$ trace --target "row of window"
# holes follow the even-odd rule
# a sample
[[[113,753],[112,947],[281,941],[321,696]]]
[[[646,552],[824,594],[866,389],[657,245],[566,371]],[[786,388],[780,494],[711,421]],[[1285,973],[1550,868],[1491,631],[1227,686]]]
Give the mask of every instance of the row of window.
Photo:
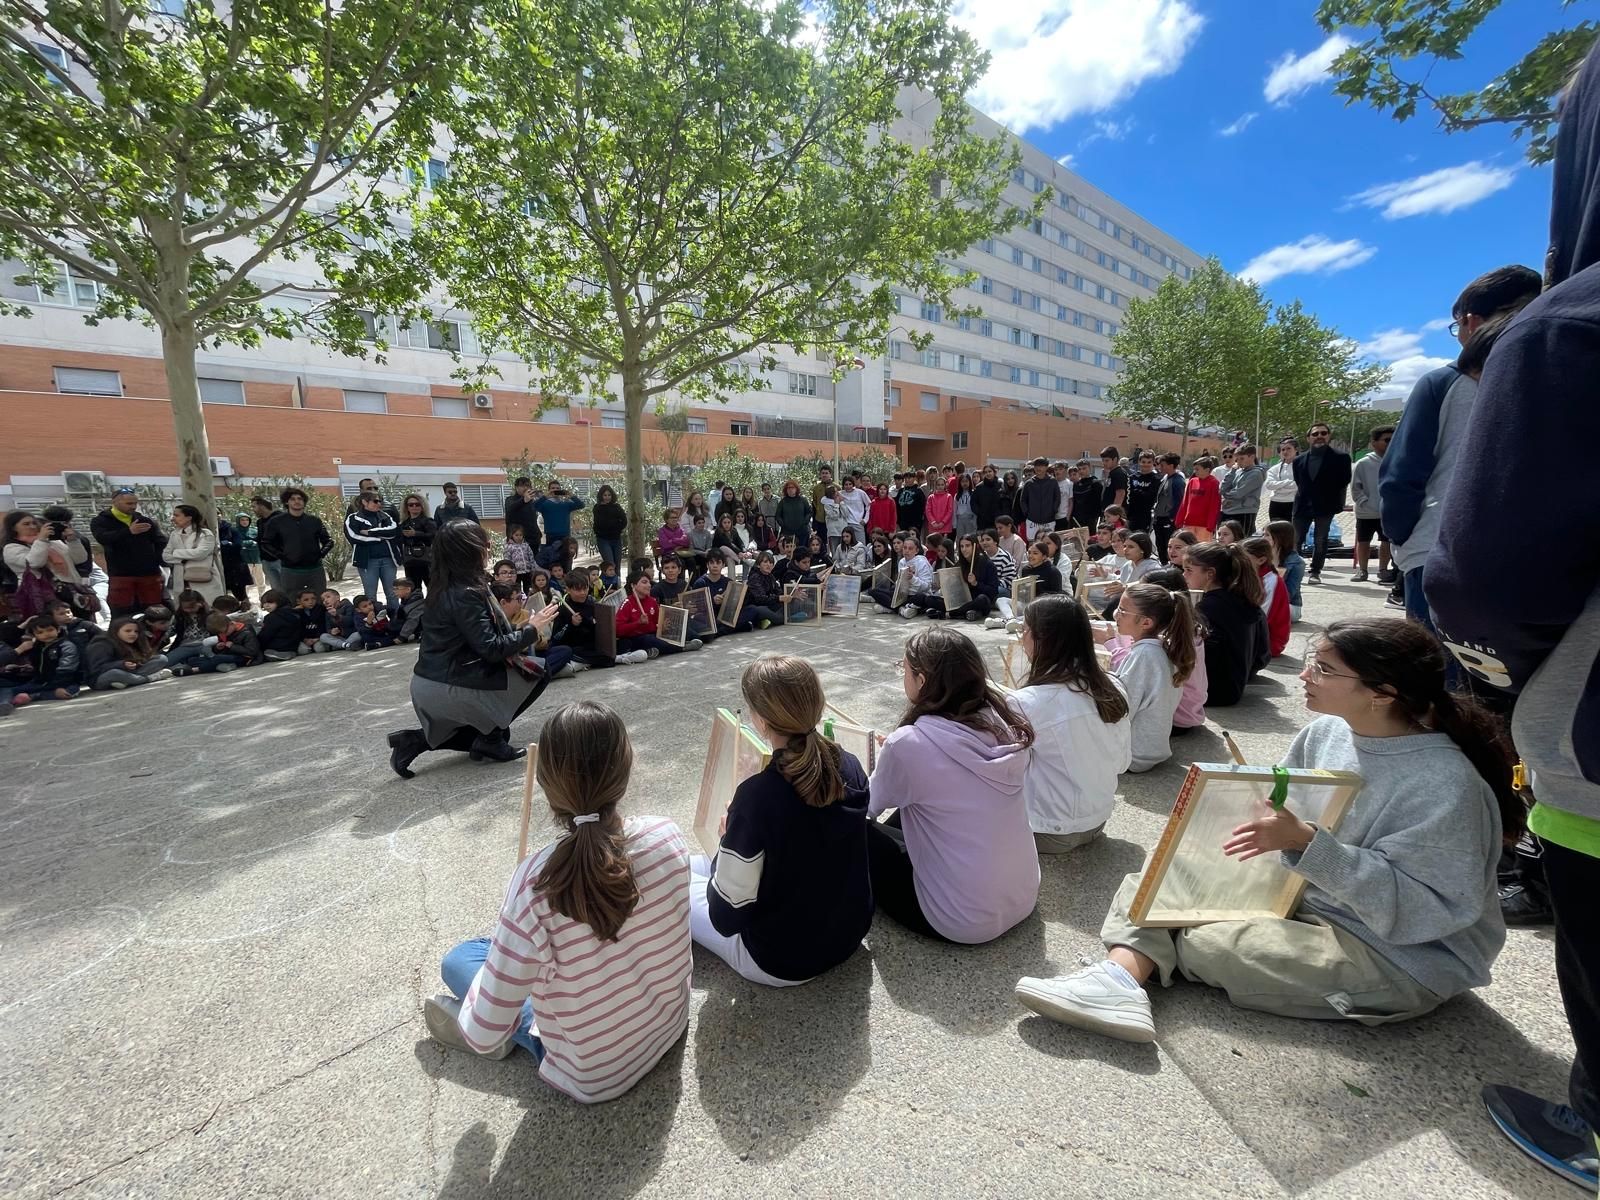
[[[57,366],[53,373],[58,393],[122,397],[124,392],[119,370]],[[241,380],[200,377],[198,381],[201,402],[206,404],[242,406],[246,403],[244,385]],[[381,391],[346,389],[341,394],[345,412],[387,413],[387,394]],[[472,414],[469,398],[432,396],[432,416],[451,418],[468,418]],[[623,423],[619,415],[618,426]]]
[[[1170,254],[1065,192],[1057,191],[1053,199],[1058,207],[1119,241],[1126,240],[1138,252],[1188,280],[1192,274],[1192,269]],[[1036,195],[1048,186],[1047,182],[1033,172],[1019,167],[1013,171],[1012,180]]]
[[[1023,249],[1002,241],[988,239],[981,243],[981,248],[992,255],[1021,266],[1034,273],[1048,276],[1053,274],[1058,283],[1086,294],[1114,307],[1126,308],[1131,301],[1131,297]]]
[[[998,378],[1007,382],[1097,400],[1103,400],[1106,388],[1102,385],[1010,364],[992,363],[985,361],[979,374],[982,378]],[[924,391],[919,393],[919,406],[924,411],[939,411],[939,393]],[[890,386],[886,390],[889,409],[900,407],[902,400],[902,389]],[[947,366],[941,369],[954,370]]]
[[[1125,363],[1113,355],[1087,347],[1047,337],[1020,327],[995,324],[986,318],[981,318],[971,327],[982,336],[991,336],[1021,347],[1110,370],[1121,370]],[[889,347],[889,358],[902,361],[912,356],[924,366],[990,377],[992,362],[982,356],[931,347],[916,353],[907,341],[891,340]]]
[[[1054,316],[1057,321],[1070,324],[1108,337],[1114,337],[1120,328],[1117,324],[1071,308],[1048,297],[997,281],[981,274],[973,287],[979,293],[1032,311]],[[939,311],[939,306],[923,304],[923,308]],[[970,328],[970,322],[957,321],[962,328]]]

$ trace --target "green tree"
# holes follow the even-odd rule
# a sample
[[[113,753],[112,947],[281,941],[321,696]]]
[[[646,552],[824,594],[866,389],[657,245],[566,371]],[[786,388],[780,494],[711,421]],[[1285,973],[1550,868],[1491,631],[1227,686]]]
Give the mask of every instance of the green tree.
[[[762,483],[778,484],[779,469],[743,453],[735,442],[730,442],[704,460],[694,471],[690,479],[691,488],[705,492],[714,509],[717,499],[710,495],[718,480],[734,488],[736,496],[746,485],[759,493]]]
[[[449,179],[419,215],[413,247],[441,270],[452,299],[473,311],[484,343],[521,354],[551,392],[621,396],[626,416],[625,458],[632,547],[644,546],[643,420],[647,405],[661,409],[670,394],[705,400],[748,390],[777,365],[775,346],[822,352],[835,363],[882,346],[901,288],[943,304],[963,276],[949,264],[973,243],[1017,224],[1027,214],[1001,201],[1009,173],[1021,157],[1013,139],[977,137],[964,98],[985,70],[986,56],[950,19],[952,0],[566,0],[508,0],[477,70],[465,79]],[[926,136],[912,143],[892,135],[903,97],[934,114]]]
[[[1186,281],[1170,274],[1151,297],[1133,300],[1113,341],[1113,353],[1124,361],[1123,373],[1108,394],[1114,414],[1145,422],[1168,420],[1181,427],[1181,453],[1186,455],[1189,432],[1194,426],[1235,423],[1236,415],[1248,410],[1252,413],[1261,382],[1268,332],[1268,307],[1257,286],[1234,277],[1212,257]]]
[[[1362,359],[1353,341],[1332,327],[1325,326],[1296,300],[1277,309],[1268,328],[1261,387],[1276,389],[1276,395],[1261,397],[1260,430],[1287,429],[1303,434],[1315,416],[1334,422],[1341,414],[1347,423],[1350,410],[1360,407],[1360,399],[1383,385],[1391,375],[1388,368]],[[1253,407],[1228,412],[1223,424],[1259,435]]]
[[[70,286],[60,269],[98,289],[89,325],[113,316],[139,320],[160,330],[184,498],[213,519],[216,505],[195,366],[196,350],[225,342],[245,346],[310,330],[351,351],[368,335],[358,312],[328,301],[345,287],[351,265],[394,236],[388,217],[395,204],[378,182],[432,145],[433,123],[476,37],[478,3],[432,5],[390,0],[337,4],[268,0],[232,4],[188,0],[175,15],[153,0],[0,0],[0,257],[25,264],[18,281],[54,291]],[[391,279],[391,310],[415,290],[415,276]]]
[[[1551,129],[1557,119],[1556,98],[1593,43],[1600,28],[1592,19],[1548,32],[1521,58],[1507,63],[1505,54],[1485,53],[1488,69],[1499,72],[1476,89],[1440,94],[1429,87],[1430,72],[1438,62],[1466,59],[1468,40],[1500,5],[1501,0],[1322,0],[1316,18],[1325,30],[1354,29],[1361,38],[1333,62],[1334,91],[1350,103],[1365,102],[1403,122],[1415,116],[1421,107],[1432,111],[1447,134],[1493,125],[1508,125],[1516,138],[1527,137],[1527,158],[1534,163],[1548,162],[1555,153]],[[1551,8],[1568,8],[1579,0],[1563,0]]]
[[[898,457],[884,451],[877,446],[857,444],[856,452],[841,457],[840,469],[844,472],[860,471],[875,483],[889,483],[896,472],[903,469]],[[820,469],[825,466],[831,469],[833,464],[832,457],[814,453],[791,458],[783,478],[793,477],[801,481],[805,491],[819,477]]]

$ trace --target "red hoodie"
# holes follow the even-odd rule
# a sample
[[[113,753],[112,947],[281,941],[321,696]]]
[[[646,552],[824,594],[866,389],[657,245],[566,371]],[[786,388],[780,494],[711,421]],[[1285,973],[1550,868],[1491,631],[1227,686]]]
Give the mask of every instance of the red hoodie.
[[[894,500],[888,496],[886,487],[879,485],[876,489],[876,494],[870,506],[868,520],[868,533],[882,531],[888,533],[896,532],[897,508]]]
[[[636,595],[630,595],[617,611],[615,631],[618,637],[631,637],[647,634],[655,634],[658,628],[659,616],[659,604],[653,597],[647,596],[641,601]]]
[[[1177,527],[1201,527],[1209,531],[1215,529],[1221,514],[1220,483],[1214,475],[1203,477],[1196,475],[1188,480],[1183,500],[1175,520]]]
[[[1271,588],[1272,596],[1267,611],[1270,654],[1275,657],[1284,651],[1290,639],[1291,619],[1287,585],[1271,566],[1263,564],[1259,569],[1264,589],[1267,589],[1269,576],[1276,580],[1276,588]]]

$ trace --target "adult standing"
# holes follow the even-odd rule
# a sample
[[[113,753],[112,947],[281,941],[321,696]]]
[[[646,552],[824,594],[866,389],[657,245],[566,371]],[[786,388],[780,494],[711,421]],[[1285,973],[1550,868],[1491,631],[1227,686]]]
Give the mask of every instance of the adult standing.
[[[344,531],[353,551],[353,560],[361,579],[363,593],[377,602],[379,581],[383,584],[385,606],[392,611],[399,611],[399,600],[394,591],[398,565],[402,557],[399,523],[384,508],[381,497],[373,490],[358,496],[358,510],[346,516]]]
[[[18,582],[13,603],[18,617],[29,617],[41,614],[58,598],[58,585],[81,586],[73,555],[74,545],[64,540],[61,523],[43,520],[31,513],[19,510],[7,514],[4,523],[3,560]],[[80,540],[75,545],[76,550],[86,556],[87,552]]]
[[[381,495],[376,480],[370,477],[364,477],[359,480],[357,494],[350,498],[346,506],[346,516],[360,509],[361,497],[369,492],[376,493]],[[398,523],[400,516],[398,509],[384,500],[381,504],[382,511],[386,512]]]
[[[772,484],[764,481],[761,485],[761,494],[757,504],[757,510],[766,520],[770,526],[773,522],[776,516],[779,499],[774,493]],[[753,514],[746,514],[753,522]]]
[[[276,556],[276,552],[266,540],[266,532],[269,525],[280,514],[269,497],[255,496],[249,502],[255,517],[256,543],[268,589],[282,591],[281,567]]]
[[[1555,921],[1555,968],[1577,1053],[1569,1082],[1569,1109],[1499,1084],[1484,1088],[1484,1099],[1495,1122],[1523,1151],[1594,1189],[1595,1130],[1600,1128],[1600,923],[1594,914],[1600,870],[1600,526],[1588,518],[1588,480],[1581,470],[1543,474],[1538,508],[1559,518],[1528,520],[1526,479],[1504,467],[1506,451],[1582,453],[1600,438],[1600,53],[1592,50],[1562,100],[1556,147],[1546,280],[1551,286],[1505,326],[1481,373],[1478,403],[1446,496],[1437,547],[1426,562],[1427,596],[1447,645],[1477,681],[1516,699],[1511,731],[1537,797],[1528,826],[1544,843],[1544,864]],[[1528,551],[1527,561],[1553,565],[1532,589],[1505,586],[1505,546]],[[1467,360],[1480,340],[1494,337],[1493,319],[1482,324],[1462,353]]]
[[[1236,448],[1234,469],[1221,484],[1222,517],[1240,522],[1247,535],[1255,532],[1263,488],[1267,472],[1256,460],[1256,446],[1247,443]]]
[[[458,486],[453,482],[447,482],[441,486],[444,494],[444,502],[435,509],[433,519],[437,525],[442,526],[452,520],[464,519],[477,523],[481,523],[478,515],[472,507],[461,503]]]
[[[1025,538],[1030,544],[1046,531],[1054,529],[1061,493],[1057,478],[1051,476],[1049,461],[1043,457],[1033,459],[1034,476],[1023,485],[1020,504],[1025,525]]]
[[[1445,513],[1445,502],[1476,408],[1477,380],[1484,358],[1475,356],[1475,362],[1449,364],[1427,373],[1414,385],[1379,470],[1380,519],[1391,541],[1393,560],[1403,579],[1406,615],[1432,629],[1432,619],[1424,592],[1425,567],[1434,548]],[[1486,343],[1541,292],[1540,274],[1525,266],[1510,265],[1482,275],[1464,288],[1452,307],[1453,323],[1465,357],[1468,344],[1476,344],[1482,354]]]
[[[172,511],[173,531],[162,552],[162,558],[171,570],[171,586],[175,597],[180,591],[193,590],[202,595],[208,605],[223,594],[226,587],[218,534],[207,526],[200,509],[188,504],[177,504]]]
[[[1367,581],[1372,537],[1376,535],[1379,545],[1378,583],[1390,583],[1390,542],[1382,526],[1379,491],[1379,477],[1382,460],[1390,444],[1394,430],[1393,425],[1373,428],[1369,435],[1369,452],[1354,464],[1351,489],[1356,525],[1354,546],[1355,570],[1352,579],[1358,582]]]
[[[258,541],[258,528],[250,514],[237,513],[233,522],[239,547],[241,564],[259,592],[264,590],[264,574],[261,569],[262,563]]]
[[[259,538],[265,559],[270,549],[279,565],[280,589],[292,596],[302,589],[309,589],[320,594],[328,584],[322,560],[335,544],[321,519],[307,511],[308,495],[299,487],[289,487],[279,494],[285,509],[277,515]]]
[[[1328,539],[1334,517],[1344,509],[1352,471],[1351,456],[1331,446],[1331,430],[1326,423],[1318,422],[1307,431],[1311,446],[1307,454],[1296,459],[1294,468],[1297,491],[1295,515],[1297,549],[1303,547],[1308,531],[1313,531],[1313,554],[1307,579],[1310,584],[1321,584],[1320,574],[1326,560]]]
[[[595,494],[595,503],[592,512],[592,526],[601,560],[612,563],[619,573],[626,573],[627,563],[623,561],[623,536],[628,523],[627,515],[611,485],[602,485]],[[754,512],[746,514],[753,519]]]
[[[91,520],[91,534],[103,549],[108,580],[107,602],[110,616],[139,611],[163,602],[164,582],[161,557],[168,540],[155,519],[139,510],[135,488],[124,486],[114,490],[110,506]]]
[[[1128,477],[1126,508],[1128,527],[1132,530],[1151,531],[1154,511],[1160,489],[1161,476],[1156,469],[1154,451],[1140,450],[1135,461],[1137,470]]]
[[[504,508],[505,527],[507,532],[515,525],[522,529],[526,543],[536,549],[541,545],[542,536],[538,520],[537,500],[530,477],[522,476],[515,479],[513,486],[513,496],[505,501]]]
[[[1171,537],[1176,530],[1176,516],[1182,505],[1188,479],[1180,469],[1181,459],[1177,453],[1169,452],[1160,456],[1158,463],[1160,478],[1156,501],[1152,513],[1152,529],[1159,558],[1163,564],[1168,563],[1168,548]]]
[[[75,515],[71,509],[64,505],[52,505],[44,508],[40,515],[45,524],[53,524],[58,528],[60,539],[69,547],[69,558],[78,573],[80,583],[88,587],[95,570],[95,564],[92,552],[93,548],[87,533],[80,534],[74,525]]]
[[[420,727],[390,732],[391,766],[403,779],[414,777],[409,765],[421,754],[435,749],[468,752],[473,761],[509,762],[525,756],[527,750],[510,742],[510,725],[546,688],[549,678],[542,670],[532,677],[516,665],[552,627],[558,606],[548,606],[519,629],[513,628],[489,592],[487,570],[493,547],[481,524],[460,518],[437,529],[430,569],[431,586],[423,612],[419,650],[409,693]]]
[[[798,481],[791,479],[786,481],[776,511],[777,531],[780,536],[794,536],[798,544],[808,541],[811,532],[814,509],[800,492]]]
[[[1298,453],[1298,443],[1292,438],[1285,438],[1279,443],[1279,459],[1268,469],[1264,487],[1267,494],[1269,521],[1293,520],[1297,486],[1295,482],[1293,465]]]
[[[404,576],[426,597],[429,580],[429,565],[432,544],[438,525],[427,515],[426,502],[420,494],[412,493],[404,497],[397,541],[402,551]]]
[[[995,519],[1004,512],[1010,511],[994,465],[985,465],[982,470],[980,479],[972,494],[971,504],[977,530],[982,531],[995,528]]]
[[[825,464],[819,469],[818,478],[814,483],[809,496],[813,514],[813,531],[826,542],[826,530],[821,501],[826,488],[835,484],[833,469]]]
[[[552,478],[547,484],[546,494],[533,502],[532,507],[542,519],[545,532],[544,544],[537,555],[540,566],[548,567],[559,560],[569,570],[571,565],[566,556],[566,541],[571,535],[571,519],[573,513],[585,507],[585,500],[571,493],[561,481]]]

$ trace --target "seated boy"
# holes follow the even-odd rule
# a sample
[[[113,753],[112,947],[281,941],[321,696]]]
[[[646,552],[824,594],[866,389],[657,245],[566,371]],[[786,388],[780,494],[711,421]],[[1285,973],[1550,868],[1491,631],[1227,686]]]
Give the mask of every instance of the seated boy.
[[[412,580],[401,577],[396,580],[395,587],[398,609],[395,618],[397,623],[395,641],[402,644],[412,643],[419,639],[425,600],[416,590]]]
[[[356,631],[362,648],[367,650],[395,645],[395,631],[397,627],[386,608],[379,606],[371,597],[361,596],[356,598]]]
[[[568,577],[566,593],[551,633],[551,640],[572,652],[574,669],[581,670],[590,667],[602,668],[614,665],[614,660],[596,652],[595,601],[590,595],[590,579],[587,572],[576,568]]]
[[[242,614],[213,611],[207,618],[208,633],[217,639],[213,647],[213,654],[220,658],[226,657],[241,666],[255,665],[263,661],[263,652],[259,638]]]
[[[16,648],[17,660],[31,670],[31,674],[13,685],[0,688],[0,705],[24,705],[34,701],[69,699],[77,695],[81,681],[82,657],[78,649],[63,633],[55,617],[46,612],[26,620],[22,627],[23,639]]]
[[[360,602],[370,599],[361,594],[348,601],[342,600],[337,590],[330,588],[321,592],[321,601],[324,612],[325,630],[319,636],[314,647],[318,652],[330,650],[361,650],[362,640],[356,609]]]
[[[662,579],[651,587],[651,595],[660,605],[675,605],[682,594],[688,587],[683,575],[683,565],[677,558],[671,558],[664,561],[662,568]]]
[[[295,606],[284,592],[271,588],[261,595],[262,616],[258,636],[264,659],[271,661],[284,661],[294,658],[298,654],[310,654],[313,646],[303,640],[303,626],[301,610]]]
[[[710,592],[714,618],[719,615],[723,598],[731,583],[725,572],[725,559],[719,555],[708,558],[706,571],[691,583],[694,590],[704,589]],[[746,632],[754,629],[755,621],[753,617],[747,618],[741,613],[733,626],[717,624],[714,633],[735,632]],[[702,638],[710,635],[701,633]]]

